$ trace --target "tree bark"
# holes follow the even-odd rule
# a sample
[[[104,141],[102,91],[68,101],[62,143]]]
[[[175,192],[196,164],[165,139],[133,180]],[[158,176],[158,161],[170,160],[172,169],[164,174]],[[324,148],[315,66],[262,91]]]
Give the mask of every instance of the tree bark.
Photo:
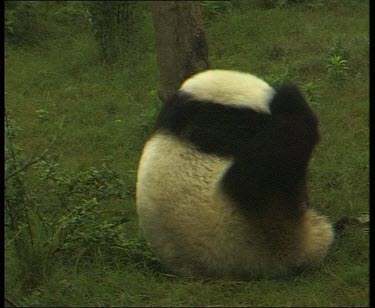
[[[199,1],[156,1],[152,3],[152,11],[158,60],[161,83],[159,93],[161,100],[165,102],[180,86],[184,80],[198,72],[205,70],[209,68],[208,51]]]

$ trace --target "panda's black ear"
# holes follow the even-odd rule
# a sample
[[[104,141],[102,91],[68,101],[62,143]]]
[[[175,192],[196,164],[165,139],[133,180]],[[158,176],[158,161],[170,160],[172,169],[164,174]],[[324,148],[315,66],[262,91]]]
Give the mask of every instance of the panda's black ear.
[[[285,114],[294,115],[308,115],[312,116],[313,112],[298,87],[288,82],[281,85],[275,88],[276,93],[272,100],[270,107],[272,115],[287,115]]]

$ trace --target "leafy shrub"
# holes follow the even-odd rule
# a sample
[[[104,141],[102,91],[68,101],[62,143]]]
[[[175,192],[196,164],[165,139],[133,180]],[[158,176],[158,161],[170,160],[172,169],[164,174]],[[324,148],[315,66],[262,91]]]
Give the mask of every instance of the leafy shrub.
[[[141,263],[156,262],[148,245],[137,236],[129,236],[129,229],[128,224],[133,219],[125,210],[115,210],[113,206],[117,202],[125,203],[130,197],[131,192],[119,174],[111,168],[112,159],[108,157],[104,159],[102,165],[77,172],[67,171],[60,165],[57,154],[49,154],[32,164],[25,157],[23,150],[16,142],[17,133],[19,129],[13,120],[6,117],[6,208],[7,248],[14,246],[25,285],[36,287],[51,268],[55,257],[59,255],[61,260],[70,261],[85,256],[86,260],[94,260],[99,256],[105,260],[111,260],[116,256],[129,262]]]

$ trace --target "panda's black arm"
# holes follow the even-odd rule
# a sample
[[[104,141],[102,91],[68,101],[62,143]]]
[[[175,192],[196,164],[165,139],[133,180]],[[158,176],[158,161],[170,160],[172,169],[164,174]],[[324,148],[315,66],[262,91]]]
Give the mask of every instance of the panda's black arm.
[[[318,142],[319,136],[317,118],[296,87],[287,85],[276,94],[271,106],[271,119],[261,132],[257,133],[243,150],[236,156],[233,164],[223,178],[223,187],[229,196],[245,207],[249,206],[254,207],[262,206],[276,196],[283,198],[289,206],[301,204],[306,196],[305,187],[307,166],[313,149]]]

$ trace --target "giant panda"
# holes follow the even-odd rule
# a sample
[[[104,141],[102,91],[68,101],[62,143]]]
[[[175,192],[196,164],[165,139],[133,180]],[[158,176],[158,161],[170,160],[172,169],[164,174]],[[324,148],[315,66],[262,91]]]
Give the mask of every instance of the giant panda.
[[[334,228],[327,218],[318,214],[309,204],[306,181],[308,164],[313,150],[320,138],[317,117],[296,86],[286,83],[274,88],[264,81],[249,73],[225,70],[209,70],[198,73],[186,80],[177,92],[162,107],[156,121],[155,129],[145,145],[140,159],[136,187],[136,199],[140,228],[167,271],[179,276],[208,277],[224,277],[246,279],[258,277],[276,277],[298,272],[308,266],[319,263],[326,255],[334,237]]]

